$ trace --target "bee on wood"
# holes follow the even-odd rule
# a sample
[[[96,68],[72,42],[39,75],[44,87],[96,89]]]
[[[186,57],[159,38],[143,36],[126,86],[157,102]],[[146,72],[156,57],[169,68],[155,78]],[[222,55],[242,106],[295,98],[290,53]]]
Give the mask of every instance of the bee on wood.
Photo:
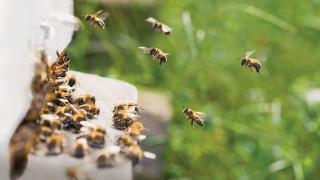
[[[170,30],[173,30],[166,25],[162,23],[156,21],[154,18],[150,17],[147,19],[146,20],[146,21],[151,23],[154,25],[151,27],[157,31],[164,33],[164,34],[169,35],[173,32]]]
[[[121,110],[125,110],[131,113],[133,113],[138,115],[140,114],[139,111],[139,106],[137,104],[133,103],[126,102],[128,103],[124,103],[122,104],[116,105],[112,103],[114,106],[114,108],[112,112],[114,113],[119,111]],[[140,109],[142,109],[141,107]],[[134,112],[135,110],[135,113]]]
[[[69,87],[75,88],[73,87],[78,83],[77,80],[76,76],[75,75],[71,75],[68,80],[68,83]]]
[[[63,139],[63,136],[57,135],[53,134],[55,135],[52,135],[46,139],[46,144],[48,151],[47,150],[47,155],[57,155],[63,152],[65,145],[65,143]]]
[[[109,15],[109,13],[107,12],[102,13],[103,11],[104,10],[99,10],[98,12],[93,15],[88,14],[85,18],[86,18],[86,22],[87,21],[93,25],[94,28],[97,24],[100,28],[105,29],[105,23],[103,22]]]
[[[80,139],[77,139],[74,146],[71,151],[72,156],[78,158],[82,158],[84,157],[86,152],[90,154],[91,154],[91,150],[89,146],[88,145],[87,139],[83,138],[78,138]]]
[[[86,111],[87,112],[87,116],[90,118],[91,118],[95,115],[96,115],[98,116],[100,112],[100,108],[98,108],[93,104],[85,104],[77,107],[78,109],[82,109]]]
[[[93,103],[91,104],[95,105],[96,100],[95,96],[89,95],[91,94],[87,94],[83,96],[81,96],[79,97],[74,99],[73,104],[77,105],[78,106],[85,105],[83,104],[88,104]]]
[[[129,127],[125,130],[124,131],[130,135],[133,136],[137,136],[141,135],[141,131],[145,129],[147,129],[143,127],[142,123],[141,123],[137,121],[135,122]]]
[[[63,116],[65,113],[69,113],[73,115],[75,114],[75,110],[73,109],[76,109],[70,106],[60,106],[58,107],[57,108],[55,114],[59,116]]]
[[[85,115],[81,114],[77,114],[73,115],[68,113],[65,113],[65,117],[62,121],[64,125],[64,128],[68,130],[75,130],[76,132],[80,131],[81,127],[82,129],[81,121],[86,121],[87,119]]]
[[[102,127],[91,123],[87,121],[81,121],[80,123],[83,127],[81,129],[82,132],[99,132],[105,135],[106,135],[107,132],[105,128]]]
[[[47,138],[51,136],[53,132],[52,129],[46,126],[41,126],[40,129],[39,139],[43,142],[45,142]]]
[[[195,123],[198,124],[200,126],[204,126],[203,120],[201,119],[199,115],[205,115],[205,113],[197,112],[196,112],[192,110],[187,107],[185,108],[184,108],[183,112],[188,118],[188,120],[191,119],[191,124],[194,128],[193,123],[193,122],[197,122]]]
[[[110,167],[115,166],[117,165],[116,154],[121,150],[120,147],[116,146],[111,146],[106,149],[104,149],[99,152],[96,160],[96,164],[98,168]]]
[[[121,126],[123,127],[127,127],[133,124],[137,119],[138,115],[134,114],[131,113],[126,111],[127,110],[121,110],[119,111],[114,113],[113,117],[113,121],[115,125],[121,127]]]
[[[132,145],[126,150],[125,154],[128,158],[132,160],[133,165],[135,165],[139,162],[140,162],[143,156],[144,156],[151,159],[155,159],[156,157],[156,155],[152,153],[144,151],[142,151],[140,147],[137,145]]]
[[[246,53],[246,57],[242,58],[241,59],[241,65],[246,67],[250,68],[251,72],[253,72],[253,71],[252,67],[256,69],[256,71],[260,74],[259,70],[261,69],[261,65],[259,61],[255,59],[249,58],[249,56],[253,54],[256,51],[251,51]],[[239,57],[238,59],[240,59]]]
[[[150,53],[150,55],[152,55],[154,62],[154,67],[157,59],[161,60],[160,61],[160,64],[159,64],[161,68],[161,64],[167,62],[167,58],[166,56],[170,54],[166,53],[163,53],[160,49],[152,47],[151,48],[143,47],[139,47],[139,49],[142,49],[144,53]]]
[[[105,141],[105,134],[104,134],[100,132],[84,132],[80,133],[77,137],[78,138],[86,138],[89,145],[90,146],[96,148],[103,148]]]
[[[140,141],[145,139],[146,137],[145,135],[135,136],[134,137],[127,135],[120,135],[118,136],[117,136],[116,140],[116,144],[121,147],[121,148],[126,149],[125,147],[128,147],[132,145],[137,145],[141,142]]]
[[[45,126],[49,127],[54,130],[61,130],[63,126],[63,124],[59,119],[59,117],[53,114],[45,114],[41,115],[41,117],[40,124]]]
[[[74,167],[66,169],[66,175],[68,180],[91,180],[87,175],[87,174],[76,167]]]

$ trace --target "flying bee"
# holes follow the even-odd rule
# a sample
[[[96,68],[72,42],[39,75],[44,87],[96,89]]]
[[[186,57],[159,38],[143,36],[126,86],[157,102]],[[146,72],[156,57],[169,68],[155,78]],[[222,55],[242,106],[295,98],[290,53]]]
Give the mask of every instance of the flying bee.
[[[39,139],[43,142],[45,142],[48,137],[52,135],[52,129],[46,126],[41,126],[40,129]]]
[[[71,151],[72,156],[78,158],[82,158],[84,157],[86,152],[90,154],[91,154],[91,150],[89,146],[88,145],[87,139],[85,138],[81,138],[77,139],[74,146]]]
[[[141,131],[145,129],[141,122],[135,121],[137,122],[135,122],[129,127],[125,130],[123,130],[132,136],[137,136],[141,135]]]
[[[79,97],[74,99],[73,104],[78,105],[76,106],[80,106],[86,104],[91,103],[95,104],[96,100],[95,96],[89,95],[91,94],[87,94],[83,96],[81,96]]]
[[[166,25],[162,23],[156,21],[154,18],[150,17],[149,18],[145,20],[148,22],[149,22],[153,24],[153,29],[155,29],[157,31],[162,32],[167,35],[169,35],[173,32],[170,31],[173,30]]]
[[[86,111],[87,112],[87,116],[90,118],[91,118],[95,115],[96,115],[98,116],[100,112],[100,108],[98,108],[93,104],[85,104],[77,107],[78,109],[82,109]]]
[[[252,67],[256,69],[256,71],[260,74],[259,70],[261,69],[261,65],[259,61],[255,59],[249,58],[249,56],[253,54],[256,51],[251,51],[246,53],[246,57],[242,58],[241,59],[241,65],[246,67],[250,68],[251,72],[253,72],[253,71]],[[236,58],[239,59],[241,58]]]
[[[93,25],[94,28],[97,24],[100,28],[105,29],[105,23],[103,22],[109,15],[109,13],[107,12],[102,13],[103,11],[104,10],[99,10],[98,12],[93,15],[88,14],[85,18],[86,18],[86,22],[87,21]]]
[[[94,132],[99,132],[105,135],[106,135],[107,132],[105,128],[102,127],[91,123],[87,121],[81,121],[80,124],[85,127],[81,128],[81,131],[85,132],[85,131],[89,132],[87,131]]]
[[[197,122],[195,123],[198,124],[200,126],[204,126],[203,120],[201,119],[199,115],[205,115],[205,113],[197,112],[196,112],[192,110],[187,107],[185,108],[184,108],[183,112],[188,118],[188,120],[191,119],[191,124],[194,128],[193,123],[193,122]]]
[[[116,166],[117,165],[116,154],[122,149],[118,146],[111,146],[106,149],[101,150],[98,154],[96,161],[97,167],[100,168]]]
[[[53,114],[45,114],[41,115],[41,117],[40,124],[45,126],[49,127],[54,130],[61,130],[63,126],[63,124],[59,119],[59,117]]]
[[[144,151],[142,151],[140,147],[137,145],[131,145],[126,151],[125,153],[128,158],[132,160],[133,165],[137,164],[140,160],[141,162],[142,157],[144,156],[151,159],[155,159],[156,157],[156,155],[152,153]]]
[[[65,145],[65,143],[63,139],[63,136],[57,135],[53,134],[55,135],[52,135],[46,139],[46,145],[48,150],[47,155],[57,155],[63,152]]]
[[[161,60],[160,61],[160,64],[159,64],[161,68],[161,64],[167,62],[167,58],[166,56],[170,54],[166,53],[163,53],[160,49],[152,47],[151,48],[143,47],[139,47],[139,49],[142,49],[144,53],[150,53],[150,55],[152,55],[154,62],[154,67],[157,59]]]

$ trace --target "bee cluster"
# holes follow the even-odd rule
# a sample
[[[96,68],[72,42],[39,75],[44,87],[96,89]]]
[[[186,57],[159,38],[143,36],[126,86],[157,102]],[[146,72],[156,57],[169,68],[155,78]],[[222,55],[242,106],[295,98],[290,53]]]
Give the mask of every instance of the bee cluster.
[[[133,103],[126,103],[115,106],[113,110],[113,121],[116,128],[122,128],[127,135],[122,135],[117,137],[114,145],[106,145],[107,130],[103,127],[96,125],[92,122],[94,117],[100,115],[100,109],[96,105],[96,97],[92,95],[86,94],[78,97],[74,96],[78,82],[76,76],[68,76],[70,58],[64,53],[57,52],[57,59],[51,64],[51,58],[44,47],[37,47],[36,52],[35,73],[32,80],[31,87],[33,94],[33,98],[30,107],[23,120],[13,135],[11,139],[9,147],[10,159],[10,175],[12,179],[18,178],[23,174],[28,162],[28,155],[32,154],[36,156],[47,156],[54,157],[63,154],[68,154],[77,159],[83,159],[89,156],[90,161],[95,163],[98,168],[117,166],[124,159],[128,158],[134,164],[140,161],[143,155],[150,158],[155,158],[154,154],[142,151],[138,145],[140,140],[146,137],[141,135],[141,131],[145,129],[141,123],[136,120],[139,115],[139,107]],[[71,177],[77,170],[72,169],[67,171],[67,175]]]

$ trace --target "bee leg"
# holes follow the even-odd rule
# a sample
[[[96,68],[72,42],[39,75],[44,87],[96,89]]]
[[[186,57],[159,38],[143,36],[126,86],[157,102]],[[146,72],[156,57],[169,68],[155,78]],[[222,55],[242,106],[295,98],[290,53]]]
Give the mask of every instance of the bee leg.
[[[253,73],[252,67],[249,67],[252,73]]]
[[[154,67],[156,63],[156,58],[154,61]]]
[[[191,121],[192,128],[193,127],[194,128],[193,122],[193,118]]]

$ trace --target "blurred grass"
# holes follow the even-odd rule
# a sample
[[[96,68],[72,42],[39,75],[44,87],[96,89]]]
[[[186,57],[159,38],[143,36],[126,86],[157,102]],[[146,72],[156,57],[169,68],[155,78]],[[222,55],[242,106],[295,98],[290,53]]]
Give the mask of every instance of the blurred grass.
[[[235,1],[203,1],[189,0],[183,1],[165,0],[142,3],[148,1],[130,1],[126,3],[120,3],[104,1],[75,1],[75,15],[84,20],[84,15],[93,13],[102,8],[111,14],[106,21],[106,30],[94,28],[88,23],[84,21],[85,28],[77,32],[68,48],[74,70],[108,76],[129,82],[140,88],[167,92],[172,95],[173,116],[168,129],[170,137],[162,157],[164,161],[162,179],[237,179],[241,180],[252,179],[317,179],[320,174],[319,153],[320,149],[318,128],[320,123],[319,104],[310,104],[305,101],[305,94],[308,89],[319,87],[320,83],[319,73],[320,57],[319,35],[320,1],[277,0],[251,1],[247,0]],[[197,111],[207,112],[208,117],[203,128],[197,126],[193,129],[182,112],[181,104]],[[251,73],[249,69],[242,67],[236,58],[245,56],[245,52],[257,50],[251,57],[260,59],[267,58],[262,64],[261,74]],[[158,64],[154,67],[151,56],[140,51],[138,46],[156,47],[170,54],[167,62],[160,68]],[[173,28],[173,33],[169,36],[153,31],[151,25],[144,20],[151,16]],[[281,119],[275,120],[279,110],[276,104],[281,105]]]

